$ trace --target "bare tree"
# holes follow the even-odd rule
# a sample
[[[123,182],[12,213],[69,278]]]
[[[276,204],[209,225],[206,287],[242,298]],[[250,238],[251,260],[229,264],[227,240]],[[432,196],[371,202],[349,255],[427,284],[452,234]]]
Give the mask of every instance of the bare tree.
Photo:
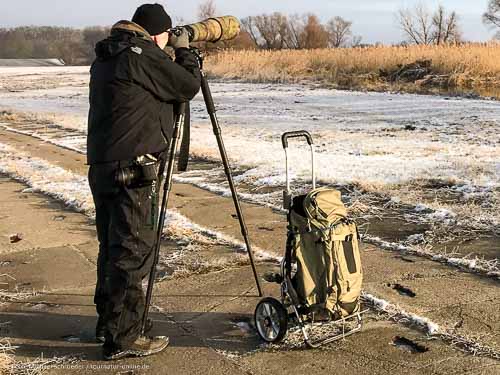
[[[433,16],[432,21],[433,29],[433,40],[435,44],[439,45],[445,43],[453,43],[461,41],[461,34],[458,23],[458,15],[454,11],[448,14],[445,9],[441,4]]]
[[[483,19],[485,23],[495,26],[500,28],[500,0],[490,0],[487,12],[483,15]]]
[[[306,23],[307,23],[307,18],[298,14],[295,14],[289,17],[289,32],[288,36],[289,40],[288,45],[289,43],[289,48],[298,49],[304,48],[303,41],[301,36],[303,35]]]
[[[255,16],[254,21],[257,29],[264,43],[263,47],[267,49],[278,49],[283,48],[283,43],[279,35],[280,27],[279,23],[281,18],[281,13],[275,13],[272,15],[265,15]]]
[[[200,4],[198,8],[198,16],[199,20],[204,20],[213,17],[215,17],[216,13],[216,5],[214,0],[206,0],[206,1]]]
[[[348,40],[352,36],[352,32],[351,28],[352,26],[352,22],[346,20],[341,17],[337,16],[327,22],[326,29],[328,33],[329,45],[330,47],[337,48],[347,45]]]
[[[424,5],[420,4],[411,9],[401,9],[397,15],[397,20],[409,42],[415,44],[438,44],[459,42],[461,39],[461,35],[458,16],[456,12],[448,13],[443,6],[439,6],[433,15]]]
[[[269,15],[265,14],[248,17],[242,20],[243,29],[247,32],[255,43],[261,47],[267,49],[273,49],[294,48],[288,17],[278,12]]]
[[[250,37],[255,44],[256,45],[260,45],[260,39],[259,32],[255,24],[255,17],[251,16],[241,19],[241,24],[243,31],[245,31]]]
[[[287,16],[280,13],[274,13],[269,17],[266,23],[262,17],[260,21],[264,21],[261,25],[261,33],[268,42],[274,39],[274,41],[270,46],[275,49],[292,48],[290,37],[290,32],[288,18]],[[263,25],[267,25],[267,31],[265,26]],[[272,34],[275,34],[274,38]]]
[[[434,35],[435,41],[438,45],[442,43],[444,37],[445,27],[446,19],[445,21],[446,16],[444,8],[441,4],[437,11],[434,15],[432,19],[432,23],[433,25],[436,29]]]
[[[411,42],[415,44],[433,44],[432,25],[432,20],[430,12],[421,4],[412,9],[401,9],[398,13],[398,21],[401,28]]]

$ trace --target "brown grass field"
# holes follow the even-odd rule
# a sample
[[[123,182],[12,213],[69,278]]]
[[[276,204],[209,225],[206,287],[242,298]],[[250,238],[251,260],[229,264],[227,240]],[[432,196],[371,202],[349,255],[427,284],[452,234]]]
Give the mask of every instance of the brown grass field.
[[[492,43],[437,46],[429,46],[350,48],[330,49],[265,51],[261,50],[225,51],[210,56],[206,63],[209,74],[215,77],[229,79],[237,79],[254,82],[300,82],[305,80],[320,82],[332,87],[346,89],[360,89],[382,91],[388,90],[427,93],[439,92],[470,93],[500,98],[500,43]],[[431,65],[425,77],[396,79],[393,74],[399,71],[400,67],[420,60],[431,60]]]

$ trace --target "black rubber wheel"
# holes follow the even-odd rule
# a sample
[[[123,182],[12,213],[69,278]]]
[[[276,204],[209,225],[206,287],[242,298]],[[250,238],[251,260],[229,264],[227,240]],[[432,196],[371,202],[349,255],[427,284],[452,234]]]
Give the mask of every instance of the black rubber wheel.
[[[270,297],[266,297],[259,302],[255,310],[254,316],[255,326],[260,337],[265,341],[271,343],[277,343],[283,340],[287,332],[288,324],[288,315],[286,310],[280,302],[274,298]]]

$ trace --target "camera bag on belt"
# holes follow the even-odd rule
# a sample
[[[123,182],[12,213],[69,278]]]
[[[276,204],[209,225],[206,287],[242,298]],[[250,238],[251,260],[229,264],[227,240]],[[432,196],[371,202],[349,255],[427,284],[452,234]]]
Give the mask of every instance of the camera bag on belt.
[[[135,187],[148,186],[153,184],[157,180],[159,171],[160,163],[159,159],[149,154],[136,157],[132,164],[133,165],[118,169],[115,176],[115,180],[120,186]]]

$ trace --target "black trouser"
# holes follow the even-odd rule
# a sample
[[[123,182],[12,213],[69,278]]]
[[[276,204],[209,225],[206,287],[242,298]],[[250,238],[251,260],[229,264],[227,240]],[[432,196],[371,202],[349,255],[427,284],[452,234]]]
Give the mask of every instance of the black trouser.
[[[97,282],[94,300],[99,318],[107,330],[105,346],[122,349],[126,348],[137,339],[140,333],[145,304],[145,299],[142,283],[144,278],[148,276],[153,262],[156,233],[159,181],[157,181],[155,189],[151,186],[133,188],[121,186],[114,182],[117,169],[129,166],[131,162],[112,162],[92,165],[89,171],[89,181],[96,209],[96,224],[99,243],[99,251],[97,269]]]

